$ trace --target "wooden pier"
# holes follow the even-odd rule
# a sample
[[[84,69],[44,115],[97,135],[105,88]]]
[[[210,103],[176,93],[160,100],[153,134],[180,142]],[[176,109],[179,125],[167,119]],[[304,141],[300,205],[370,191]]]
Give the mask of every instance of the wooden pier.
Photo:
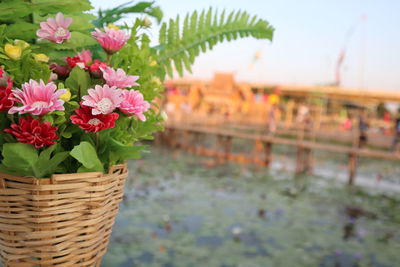
[[[189,152],[201,155],[215,157],[218,163],[223,163],[226,161],[231,161],[243,163],[252,163],[263,166],[268,167],[273,159],[272,150],[273,145],[282,145],[295,147],[297,149],[296,158],[296,173],[311,173],[313,168],[312,159],[312,150],[318,150],[348,155],[348,181],[349,185],[353,185],[356,174],[358,159],[360,157],[400,161],[400,154],[389,152],[364,148],[359,148],[352,146],[340,145],[325,143],[320,143],[310,140],[306,140],[286,138],[269,135],[246,133],[218,128],[213,128],[196,126],[172,125],[167,125],[165,131],[159,134],[157,138],[157,143],[165,145],[180,148]],[[250,153],[236,152],[232,151],[232,139],[244,139],[254,142],[254,151],[257,153]],[[200,145],[198,141],[201,136],[215,136],[217,141],[213,148],[207,148]]]

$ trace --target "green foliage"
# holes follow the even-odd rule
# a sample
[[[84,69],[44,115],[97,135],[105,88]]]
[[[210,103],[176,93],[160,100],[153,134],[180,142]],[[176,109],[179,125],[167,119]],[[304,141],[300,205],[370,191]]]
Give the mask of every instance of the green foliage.
[[[7,143],[3,145],[2,152],[3,160],[1,165],[0,170],[8,173],[23,176],[35,176],[35,164],[38,160],[38,156],[37,151],[33,146],[29,144],[15,143]]]
[[[44,150],[38,155],[38,151],[30,144],[14,143],[7,143],[3,145],[2,154],[3,160],[0,166],[0,171],[21,176],[33,176],[39,178],[46,177],[56,172],[59,167],[60,163],[64,161],[68,156],[69,152],[54,152],[58,145],[56,144]]]
[[[77,66],[73,68],[73,69],[70,73],[69,77],[66,79],[65,83],[66,87],[70,89],[73,95],[82,96],[87,94],[87,90],[91,87],[91,79],[88,73],[84,71],[84,70]]]
[[[134,1],[131,1],[111,9],[105,10],[98,10],[98,17],[92,22],[96,27],[100,28],[111,23],[112,24],[118,21],[124,17],[124,15],[137,13],[142,14],[146,14],[156,19],[158,23],[162,20],[163,14],[159,6],[155,6],[155,1],[143,1],[133,4]]]
[[[78,145],[74,147],[70,153],[70,155],[74,158],[80,163],[83,165],[78,170],[78,172],[104,172],[104,170],[102,162],[100,161],[95,148],[89,142],[83,141]]]
[[[122,143],[112,138],[110,138],[109,147],[112,152],[111,151],[110,157],[111,165],[126,161],[128,159],[137,159],[141,157],[140,151],[141,151],[146,147],[144,146],[139,146],[125,145]]]
[[[203,9],[199,16],[196,11],[185,16],[182,30],[180,30],[180,19],[178,15],[175,20],[170,19],[168,24],[163,22],[159,35],[159,44],[156,48],[158,51],[158,63],[164,66],[168,75],[172,77],[173,73],[172,62],[181,77],[184,69],[191,71],[191,66],[196,58],[199,54],[213,48],[218,43],[225,41],[230,41],[246,37],[253,37],[257,39],[267,39],[272,40],[274,29],[267,21],[260,19],[255,16],[251,17],[247,12],[241,11],[233,11],[225,16],[225,10],[219,15],[217,11],[214,11],[210,8],[206,13]]]
[[[22,49],[21,58],[17,60],[13,60],[8,57],[5,52],[4,47],[7,43],[8,44],[14,45],[14,43],[6,37],[5,32],[6,27],[3,24],[0,28],[0,66],[3,66],[3,69],[10,74],[14,81],[14,85],[19,88],[22,83],[29,81],[29,79],[39,80],[41,79],[45,81],[49,79],[51,71],[46,63],[36,61],[33,54],[37,51],[37,48],[30,46],[24,49]]]
[[[55,152],[58,145],[56,144],[46,149],[40,153],[37,163],[35,165],[35,169],[37,170],[35,174],[35,177],[46,177],[56,172],[62,162],[69,156],[69,152],[65,151],[59,152]],[[53,156],[51,155],[54,154]]]
[[[39,28],[39,23],[46,20],[49,17],[54,17],[56,13],[61,12],[66,16],[74,19],[70,27],[72,31],[72,36],[67,44],[59,45],[51,43],[46,41],[37,43],[35,49],[40,53],[51,54],[53,59],[60,59],[64,57],[66,52],[72,54],[74,50],[78,49],[80,50],[85,47],[96,44],[90,35],[90,31],[93,27],[90,21],[95,18],[92,14],[82,13],[93,8],[88,0],[33,0],[29,1],[17,0],[4,0],[0,2],[0,24],[7,25],[5,35],[8,39],[17,39],[24,40],[30,43],[36,43],[36,32]]]

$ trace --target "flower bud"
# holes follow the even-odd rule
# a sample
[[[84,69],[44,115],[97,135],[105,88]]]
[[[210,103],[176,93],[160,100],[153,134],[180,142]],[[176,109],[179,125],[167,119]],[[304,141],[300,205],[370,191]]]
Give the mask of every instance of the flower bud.
[[[145,17],[142,22],[143,22],[143,26],[145,27],[149,27],[153,24],[152,23],[148,17],[146,15]]]
[[[59,96],[60,99],[66,102],[68,102],[71,98],[71,93],[69,89],[65,89],[67,90],[67,92]]]
[[[49,61],[49,57],[44,54],[34,54],[34,59],[39,62],[42,62],[47,63]]]
[[[19,60],[21,58],[22,48],[19,46],[15,46],[10,44],[6,44],[4,48],[4,50],[7,56],[11,59],[15,60]]]
[[[114,30],[118,30],[121,28],[111,23],[110,22],[107,26],[107,28],[114,29]]]

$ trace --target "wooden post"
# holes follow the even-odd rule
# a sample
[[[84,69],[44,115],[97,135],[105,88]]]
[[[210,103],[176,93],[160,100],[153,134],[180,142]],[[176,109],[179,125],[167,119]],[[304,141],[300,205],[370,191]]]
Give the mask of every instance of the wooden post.
[[[264,162],[264,166],[269,167],[271,162],[272,156],[272,143],[270,142],[265,142],[264,145],[265,155]]]
[[[299,174],[304,172],[304,164],[303,159],[304,153],[304,149],[303,147],[299,145],[297,148],[296,165],[296,173]]]
[[[224,146],[224,158],[225,160],[229,160],[231,152],[232,141],[232,137],[231,136],[227,136],[225,139]]]
[[[312,150],[308,148],[306,148],[305,150],[304,148],[304,153],[303,158],[304,166],[303,172],[307,172],[307,174],[312,174],[313,169],[312,162]]]
[[[199,149],[200,145],[198,145],[202,142],[200,142],[201,138],[201,133],[197,132],[193,132],[193,144],[192,149],[193,153],[197,154],[199,153]]]
[[[175,138],[175,130],[171,128],[170,128],[167,135],[166,140],[166,144],[170,147],[175,148],[175,146],[176,142],[174,138]]]
[[[264,145],[262,141],[258,140],[256,140],[254,144],[253,160],[251,161],[257,165],[264,165],[264,160],[262,159],[262,155],[264,151]]]
[[[217,138],[217,148],[216,152],[217,156],[217,163],[219,164],[223,164],[224,162],[230,158],[231,149],[232,141],[232,137],[230,136],[218,135]]]
[[[191,131],[188,130],[184,130],[183,135],[182,142],[181,146],[183,150],[188,151],[190,150],[191,146],[190,141]]]
[[[348,183],[349,185],[353,185],[354,183],[356,173],[357,163],[357,155],[354,153],[350,153],[349,156],[348,164],[349,172],[349,178]]]
[[[285,113],[285,128],[288,129],[292,126],[293,116],[293,111],[295,104],[296,103],[292,100],[289,100],[286,106]]]
[[[217,148],[215,152],[216,152],[217,160],[216,160],[218,165],[224,162],[224,157],[219,156],[221,155],[220,152],[225,150],[224,143],[224,136],[222,135],[217,135]]]

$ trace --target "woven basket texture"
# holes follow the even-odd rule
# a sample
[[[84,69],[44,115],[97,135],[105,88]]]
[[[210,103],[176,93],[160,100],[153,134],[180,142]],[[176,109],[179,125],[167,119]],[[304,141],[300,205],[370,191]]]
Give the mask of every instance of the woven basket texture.
[[[18,177],[0,172],[0,261],[5,267],[46,266],[100,266],[101,260],[106,251],[115,217],[118,211],[120,203],[123,197],[123,188],[128,174],[127,165],[118,165],[110,168],[109,174],[105,174],[97,172],[54,175],[50,178],[41,179],[26,177]]]

